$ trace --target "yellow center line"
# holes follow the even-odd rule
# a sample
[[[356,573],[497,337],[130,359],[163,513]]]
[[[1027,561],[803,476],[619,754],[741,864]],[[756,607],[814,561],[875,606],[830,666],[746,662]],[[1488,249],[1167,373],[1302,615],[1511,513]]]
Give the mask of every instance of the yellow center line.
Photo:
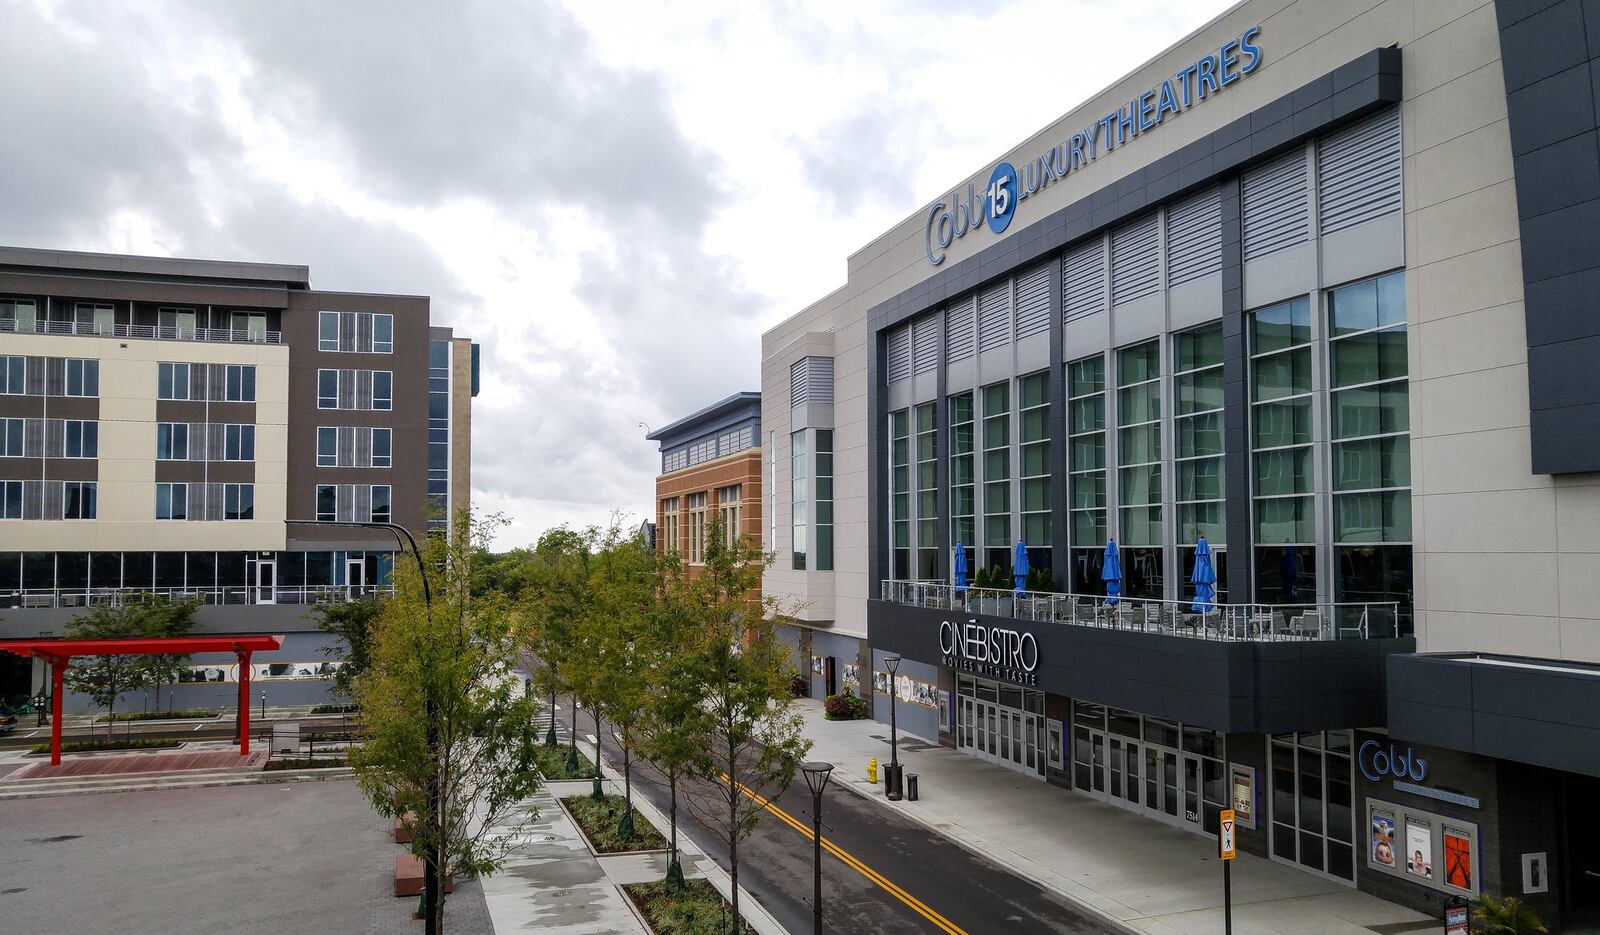
[[[969,935],[964,930],[846,851],[824,837],[821,844],[825,850],[922,916],[948,935]],[[755,791],[740,782],[738,790],[809,840],[814,840],[813,831],[797,819]],[[724,772],[721,777],[725,783],[730,779]]]

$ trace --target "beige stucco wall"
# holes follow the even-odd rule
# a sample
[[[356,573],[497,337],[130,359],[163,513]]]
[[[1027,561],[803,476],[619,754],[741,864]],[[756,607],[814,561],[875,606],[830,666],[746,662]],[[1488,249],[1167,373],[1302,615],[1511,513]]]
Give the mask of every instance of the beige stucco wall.
[[[1419,645],[1424,652],[1472,649],[1600,662],[1600,476],[1538,477],[1530,469],[1527,361],[1515,192],[1493,0],[1255,0],[1240,4],[1037,134],[951,183],[945,193],[985,186],[993,164],[1004,158],[1019,166],[1252,25],[1261,26],[1262,65],[1253,75],[1028,198],[1003,236],[982,229],[952,243],[946,265],[1026,230],[1028,225],[1376,47],[1398,44],[1404,60],[1405,246],[1410,337],[1414,538]],[[868,308],[915,285],[938,270],[924,256],[928,204],[848,258],[846,285],[768,332],[763,339],[764,423],[778,438],[770,457],[785,466],[788,454],[788,365],[807,332],[832,331],[837,347],[837,541],[834,618],[842,631],[866,632],[865,316]],[[765,579],[769,592],[798,596],[825,589],[779,564]],[[775,551],[783,556],[788,543],[788,471],[779,469]]]
[[[7,521],[0,524],[0,550],[56,551],[179,550],[279,550],[285,547],[289,349],[285,346],[8,334],[3,349],[10,354],[89,358],[100,360],[100,411],[97,519],[90,521]],[[254,521],[155,521],[155,435],[158,363],[164,361],[256,365],[255,517]]]
[[[452,516],[470,507],[471,481],[470,475],[472,436],[471,340],[458,338],[451,341],[450,488],[450,508]]]

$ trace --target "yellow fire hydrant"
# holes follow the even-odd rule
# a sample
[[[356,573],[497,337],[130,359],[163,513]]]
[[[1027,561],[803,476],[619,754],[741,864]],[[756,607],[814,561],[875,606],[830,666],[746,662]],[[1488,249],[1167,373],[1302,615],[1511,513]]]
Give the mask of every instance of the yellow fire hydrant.
[[[871,757],[867,767],[867,775],[869,782],[875,785],[878,781],[878,771],[879,765],[876,757]]]

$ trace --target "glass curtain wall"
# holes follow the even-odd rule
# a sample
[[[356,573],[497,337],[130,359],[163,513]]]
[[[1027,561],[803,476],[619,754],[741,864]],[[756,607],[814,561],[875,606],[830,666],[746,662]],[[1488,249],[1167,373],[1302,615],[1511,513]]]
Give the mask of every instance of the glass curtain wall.
[[[814,485],[816,521],[815,559],[812,570],[833,571],[833,561],[834,528],[833,517],[834,502],[833,483],[833,429],[816,429],[815,434],[816,460]]]
[[[1218,600],[1226,602],[1226,542],[1223,440],[1223,404],[1222,331],[1219,323],[1176,335],[1174,434],[1176,479],[1177,539],[1182,571],[1181,592],[1186,599],[1194,597],[1194,585],[1190,582],[1194,564],[1194,545],[1202,534],[1214,550],[1213,562],[1217,577]]]
[[[1329,333],[1335,586],[1334,599],[1339,602],[1393,601],[1399,603],[1399,620],[1390,621],[1385,613],[1369,619],[1369,624],[1391,634],[1396,624],[1409,632],[1412,574],[1407,340],[1403,271],[1332,290],[1329,295]]]
[[[1029,563],[1039,589],[1055,590],[1051,543],[1052,527],[1050,488],[1050,449],[1048,373],[1038,373],[1022,377],[1018,383],[1020,416],[1019,425],[1021,499],[1021,539],[1027,547]]]
[[[806,432],[802,430],[791,434],[791,509],[792,529],[791,566],[793,570],[807,570],[807,535],[809,491],[808,484],[808,447],[806,441]]]
[[[911,504],[909,411],[902,409],[890,414],[891,460],[890,470],[892,557],[892,578],[905,581],[911,577]]]
[[[938,541],[937,475],[936,468],[936,422],[937,404],[929,402],[915,407],[916,507],[916,576],[919,581],[939,580]]]
[[[1315,602],[1317,569],[1314,490],[1312,334],[1309,298],[1299,298],[1255,312],[1250,321],[1253,488],[1256,557],[1255,600],[1266,603],[1287,604]]]
[[[976,573],[976,515],[974,394],[969,391],[949,397],[947,402],[950,431],[949,469],[951,492],[951,547],[959,543],[967,553],[969,576]]]
[[[1161,365],[1160,342],[1153,341],[1118,350],[1118,488],[1120,541],[1123,572],[1123,593],[1132,598],[1164,598],[1163,524],[1162,519]]]
[[[1351,762],[1352,734],[1350,730],[1271,735],[1271,855],[1349,882],[1354,879],[1354,821]]]
[[[1102,588],[1103,548],[1107,538],[1106,489],[1106,401],[1105,356],[1099,355],[1068,364],[1068,453],[1071,561],[1069,591],[1080,594],[1098,594]]]
[[[983,409],[984,565],[993,573],[997,568],[1002,579],[1011,578],[1011,436],[1010,387],[1008,383],[998,383],[982,388]]]

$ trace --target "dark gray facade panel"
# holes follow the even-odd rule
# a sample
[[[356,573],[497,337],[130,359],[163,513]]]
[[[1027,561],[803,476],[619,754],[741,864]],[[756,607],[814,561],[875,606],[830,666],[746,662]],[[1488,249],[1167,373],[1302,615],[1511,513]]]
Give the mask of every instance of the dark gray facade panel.
[[[1528,353],[1530,391],[1539,398],[1542,404],[1539,409],[1556,409],[1600,403],[1600,380],[1594,376],[1600,372],[1600,336],[1590,336],[1557,343],[1530,347]]]
[[[1037,687],[1043,691],[1175,719],[1224,732],[1255,733],[1383,725],[1385,657],[1414,651],[1413,639],[1309,642],[1235,643],[949,612],[869,600],[867,619],[871,646],[931,665],[942,665],[939,643],[940,623],[975,621],[986,626],[1031,633],[1038,644]]]
[[[1596,160],[1597,146],[1597,132],[1591,129],[1581,134],[1529,153],[1517,163],[1516,186],[1519,218],[1526,219],[1581,204],[1600,197],[1600,160]]]
[[[1554,671],[1550,669],[1485,663],[1452,656],[1412,655],[1388,658],[1388,719],[1391,734],[1399,739],[1566,771],[1600,776],[1600,669]]]

